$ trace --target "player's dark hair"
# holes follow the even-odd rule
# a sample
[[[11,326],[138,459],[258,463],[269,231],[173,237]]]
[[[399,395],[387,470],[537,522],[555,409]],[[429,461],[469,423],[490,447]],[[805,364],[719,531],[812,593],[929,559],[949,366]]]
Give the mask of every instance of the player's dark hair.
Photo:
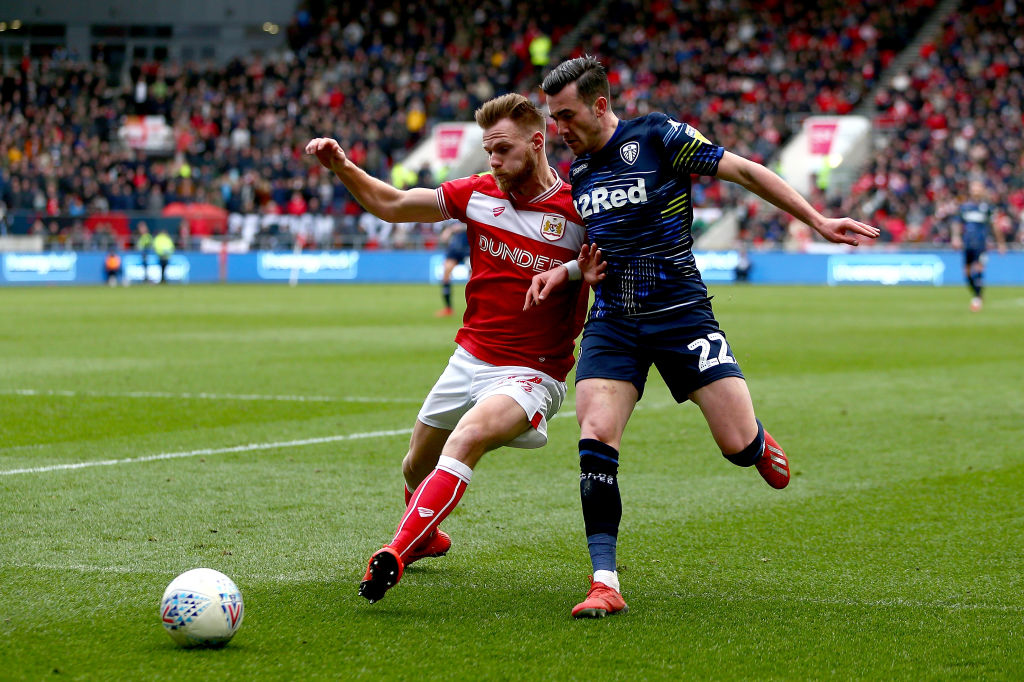
[[[531,135],[535,131],[545,132],[544,116],[541,110],[527,98],[520,94],[510,93],[493,98],[484,103],[475,113],[475,119],[478,125],[485,130],[492,127],[503,119],[509,119]]]
[[[596,57],[588,55],[564,61],[547,74],[542,83],[542,90],[548,95],[555,95],[572,82],[576,82],[578,97],[588,105],[592,105],[601,95],[610,101],[610,88],[606,70]]]

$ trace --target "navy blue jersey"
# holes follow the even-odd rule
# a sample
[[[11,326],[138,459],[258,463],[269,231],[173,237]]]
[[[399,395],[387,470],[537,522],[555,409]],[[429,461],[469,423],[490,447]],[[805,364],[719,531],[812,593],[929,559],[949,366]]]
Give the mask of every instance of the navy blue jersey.
[[[616,132],[602,150],[576,158],[569,173],[574,203],[586,226],[588,241],[598,244],[608,265],[605,279],[596,289],[590,318],[652,315],[707,299],[707,291],[692,255],[692,174],[715,176],[724,149],[707,141],[698,131],[659,112],[630,120],[620,120]]]
[[[962,239],[964,248],[969,250],[982,251],[986,249],[987,242],[991,229],[994,211],[994,207],[990,203],[969,201],[963,204],[960,209],[959,218],[963,226]]]

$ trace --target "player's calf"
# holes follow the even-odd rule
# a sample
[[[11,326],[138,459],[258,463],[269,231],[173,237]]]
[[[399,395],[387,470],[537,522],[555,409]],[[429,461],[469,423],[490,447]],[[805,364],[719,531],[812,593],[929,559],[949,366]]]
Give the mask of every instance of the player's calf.
[[[739,466],[745,467],[754,466],[758,472],[771,487],[778,489],[786,488],[790,479],[790,470],[787,456],[772,436],[765,431],[761,422],[757,419],[758,433],[754,440],[742,451],[732,454],[723,454],[730,461]]]

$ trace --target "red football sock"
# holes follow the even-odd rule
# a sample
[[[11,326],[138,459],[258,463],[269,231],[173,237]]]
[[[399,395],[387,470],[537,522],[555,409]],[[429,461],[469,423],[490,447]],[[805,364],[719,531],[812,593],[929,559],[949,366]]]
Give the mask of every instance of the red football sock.
[[[457,505],[470,481],[472,470],[464,464],[450,457],[442,456],[439,460],[437,467],[418,487],[414,493],[393,539],[388,545],[394,549],[403,557],[414,547],[426,539]]]
[[[410,491],[407,484],[404,487],[404,495],[406,508],[408,508],[409,503],[412,497],[412,491]]]

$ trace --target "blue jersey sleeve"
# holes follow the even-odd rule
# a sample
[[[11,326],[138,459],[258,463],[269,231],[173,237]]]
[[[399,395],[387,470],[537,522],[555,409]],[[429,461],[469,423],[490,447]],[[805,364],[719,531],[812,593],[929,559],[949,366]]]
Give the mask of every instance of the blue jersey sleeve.
[[[724,148],[713,144],[697,130],[688,124],[682,123],[660,113],[649,115],[650,121],[661,138],[667,162],[678,175],[693,175],[716,176],[718,164],[724,153]]]

